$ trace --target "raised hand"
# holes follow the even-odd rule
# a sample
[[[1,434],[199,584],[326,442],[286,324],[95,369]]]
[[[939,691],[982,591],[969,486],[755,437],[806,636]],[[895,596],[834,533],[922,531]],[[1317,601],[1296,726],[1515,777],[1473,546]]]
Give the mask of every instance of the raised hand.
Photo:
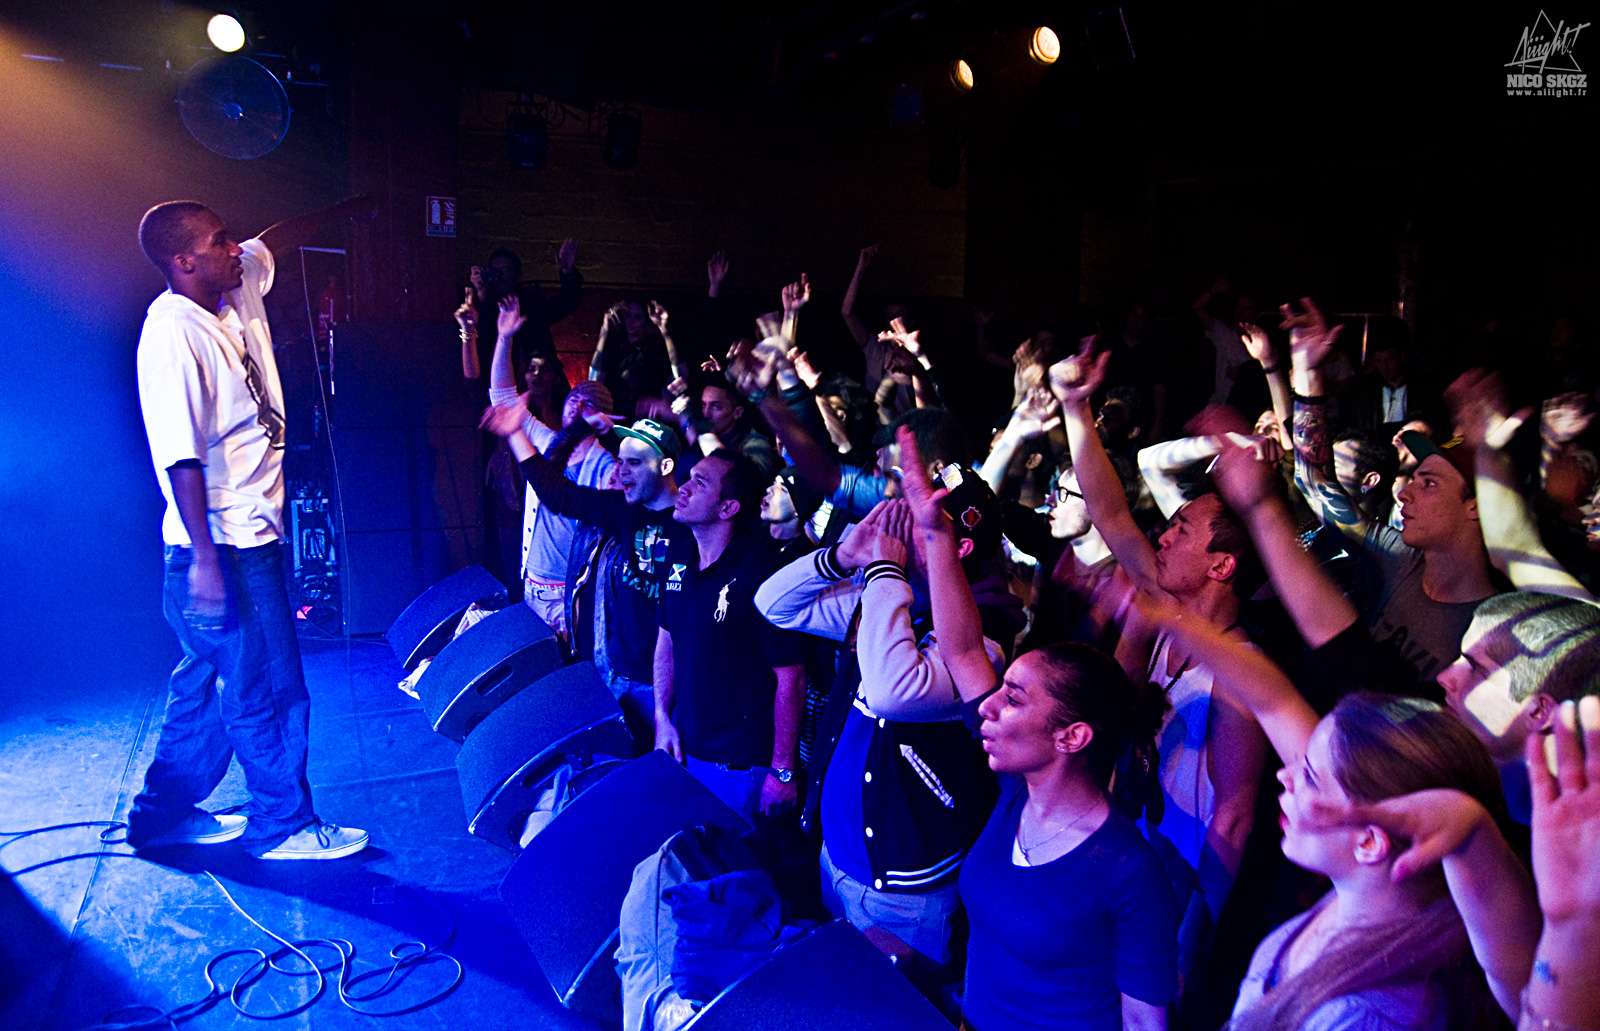
[[[861,568],[870,563],[874,552],[876,538],[884,532],[884,521],[889,501],[880,501],[862,521],[847,529],[837,546],[835,557],[841,568],[848,570]]]
[[[776,373],[776,364],[772,349],[750,348],[737,345],[729,353],[727,377],[736,390],[747,398],[763,395],[771,386]]]
[[[558,267],[562,274],[569,274],[575,269],[578,246],[575,238],[564,238],[557,251],[556,258]]]
[[[1542,405],[1541,434],[1543,438],[1557,444],[1569,443],[1585,431],[1594,417],[1593,413],[1585,412],[1586,396],[1575,392],[1562,394],[1546,400]]]
[[[1532,796],[1532,863],[1541,908],[1548,922],[1600,921],[1600,864],[1594,860],[1600,852],[1600,698],[1590,695],[1577,703],[1563,702],[1550,735],[1530,735],[1525,752]],[[1553,751],[1554,774],[1551,769],[1548,751]]]
[[[1228,434],[1223,439],[1222,450],[1211,467],[1210,474],[1220,493],[1230,509],[1241,514],[1275,494],[1277,477],[1276,464],[1282,453],[1276,442],[1266,438],[1250,437]]]
[[[815,391],[820,380],[820,376],[809,360],[808,355],[797,348],[792,348],[789,352],[788,357],[798,376],[808,389]]]
[[[896,499],[888,502],[881,525],[882,532],[875,535],[871,541],[871,561],[889,561],[903,567],[907,564],[910,542],[912,538],[913,518],[905,499]]]
[[[474,301],[474,291],[472,287],[466,287],[464,301],[453,313],[463,336],[473,336],[477,333],[478,316]]]
[[[1099,390],[1104,381],[1110,357],[1110,351],[1094,354],[1095,337],[1087,337],[1083,342],[1078,353],[1051,366],[1049,370],[1049,381],[1051,390],[1064,407],[1088,403],[1093,394]]]
[[[647,312],[651,321],[664,336],[668,331],[669,312],[658,301],[650,300],[647,307]]]
[[[910,511],[915,526],[920,530],[943,531],[952,528],[953,523],[941,505],[951,491],[943,485],[935,487],[928,473],[928,465],[921,455],[914,435],[903,425],[896,431],[901,470],[900,479],[901,493]]]
[[[1274,349],[1266,331],[1250,323],[1240,323],[1239,328],[1242,341],[1251,357],[1264,368],[1273,367]]]
[[[479,301],[487,299],[487,289],[483,277],[483,270],[482,266],[475,265],[471,267],[469,278],[473,291]]]
[[[877,243],[863,248],[860,252],[858,258],[858,270],[865,270],[872,262],[878,254],[880,247]]]
[[[799,281],[784,286],[781,293],[783,311],[786,317],[793,317],[811,298],[811,286],[806,274],[802,273]]]
[[[709,296],[714,298],[718,296],[722,285],[729,271],[730,265],[727,255],[724,251],[719,250],[710,257],[707,263],[707,272],[709,288]]]
[[[1508,416],[1503,387],[1498,374],[1481,369],[1472,369],[1462,374],[1445,389],[1444,396],[1452,411],[1456,427],[1467,443],[1474,447],[1504,448],[1532,412],[1530,407]]]
[[[1465,846],[1475,832],[1494,822],[1483,805],[1464,792],[1455,789],[1439,788],[1423,790],[1373,803],[1346,802],[1342,804],[1314,801],[1308,805],[1307,816],[1310,829],[1330,829],[1341,827],[1377,826],[1393,838],[1409,839],[1411,845],[1393,861],[1390,878],[1396,882],[1436,866]]]
[[[1338,325],[1330,329],[1323,314],[1310,297],[1300,299],[1304,312],[1295,312],[1292,304],[1285,304],[1279,307],[1284,319],[1279,327],[1290,331],[1291,353],[1307,368],[1316,368],[1325,363],[1342,328]]]
[[[504,438],[509,437],[522,430],[527,417],[529,397],[529,393],[523,393],[516,404],[492,405],[486,408],[480,421],[480,429]]]
[[[524,325],[526,320],[520,309],[520,300],[515,293],[510,293],[499,301],[499,313],[497,317],[497,330],[500,336],[508,338],[512,336]]]
[[[622,323],[622,312],[626,303],[618,301],[603,314],[600,332],[602,339]]]
[[[701,371],[708,373],[719,373],[724,371],[722,363],[714,356],[711,356],[701,363]]]
[[[1035,386],[1028,391],[1022,404],[1012,413],[1009,429],[1024,437],[1037,437],[1049,432],[1060,424],[1056,400],[1048,389]]]

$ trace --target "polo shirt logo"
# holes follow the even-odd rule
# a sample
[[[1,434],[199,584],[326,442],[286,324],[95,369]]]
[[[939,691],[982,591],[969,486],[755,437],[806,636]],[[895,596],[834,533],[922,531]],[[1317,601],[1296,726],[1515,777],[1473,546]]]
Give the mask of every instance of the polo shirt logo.
[[[720,622],[725,620],[729,610],[729,590],[737,577],[723,586],[719,592],[717,604],[714,613],[714,620]]]

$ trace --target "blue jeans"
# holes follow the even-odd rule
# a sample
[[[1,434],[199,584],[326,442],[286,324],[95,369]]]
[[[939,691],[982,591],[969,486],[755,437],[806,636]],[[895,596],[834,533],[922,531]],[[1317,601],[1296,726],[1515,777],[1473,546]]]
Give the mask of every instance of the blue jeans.
[[[878,891],[834,867],[825,844],[820,855],[823,903],[834,917],[846,920],[859,929],[877,927],[892,934],[929,959],[941,965],[949,962],[950,923],[959,903],[958,887],[954,883],[931,892],[916,894]]]
[[[155,755],[129,817],[129,842],[136,846],[171,830],[194,814],[225,776],[231,757],[238,756],[250,795],[249,824],[239,843],[254,855],[268,851],[315,818],[306,772],[309,702],[284,581],[279,542],[248,548],[216,546],[227,590],[226,611],[220,627],[202,626],[188,615],[191,548],[167,546],[162,611],[185,653],[169,678],[165,712]]]

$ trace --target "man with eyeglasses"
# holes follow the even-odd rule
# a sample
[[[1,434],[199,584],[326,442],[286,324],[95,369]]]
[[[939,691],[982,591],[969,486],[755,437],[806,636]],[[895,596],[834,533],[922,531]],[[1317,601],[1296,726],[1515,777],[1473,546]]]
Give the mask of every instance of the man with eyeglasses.
[[[357,197],[325,210],[281,222],[238,244],[219,215],[195,201],[174,201],[152,207],[139,223],[139,245],[170,286],[149,305],[136,356],[140,401],[157,478],[167,504],[162,529],[166,547],[163,610],[184,652],[170,678],[163,725],[153,760],[129,816],[128,842],[136,848],[238,841],[250,853],[267,859],[333,859],[360,851],[368,842],[367,832],[322,821],[314,811],[306,772],[309,702],[282,572],[284,405],[263,298],[273,283],[276,260],[338,218],[371,216],[372,201]],[[241,761],[251,799],[247,816],[212,815],[197,808],[222,780],[234,755]]]

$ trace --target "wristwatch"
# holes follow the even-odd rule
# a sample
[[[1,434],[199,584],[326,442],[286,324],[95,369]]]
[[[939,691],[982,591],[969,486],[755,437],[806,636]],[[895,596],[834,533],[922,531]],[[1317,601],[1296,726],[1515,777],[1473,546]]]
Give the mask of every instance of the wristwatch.
[[[770,767],[770,774],[780,783],[787,784],[791,782],[794,775],[794,771],[787,769],[776,767]]]

